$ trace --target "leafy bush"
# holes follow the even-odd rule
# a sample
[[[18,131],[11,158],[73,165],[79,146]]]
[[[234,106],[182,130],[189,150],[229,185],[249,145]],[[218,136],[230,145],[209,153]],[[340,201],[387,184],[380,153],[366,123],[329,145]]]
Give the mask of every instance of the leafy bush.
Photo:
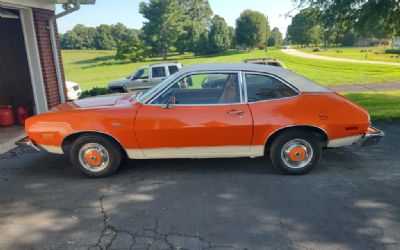
[[[390,49],[384,51],[386,52],[384,53],[389,54],[400,54],[400,50]]]
[[[110,90],[106,88],[104,88],[94,87],[93,89],[85,91],[84,90],[79,98],[81,99],[85,98],[90,97],[101,95],[113,94],[111,93],[114,93]]]

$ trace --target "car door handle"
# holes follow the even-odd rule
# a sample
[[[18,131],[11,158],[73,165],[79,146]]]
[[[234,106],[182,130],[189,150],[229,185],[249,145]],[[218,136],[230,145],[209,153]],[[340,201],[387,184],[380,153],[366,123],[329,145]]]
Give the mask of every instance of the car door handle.
[[[143,82],[148,82],[148,80],[143,80]]]
[[[228,113],[226,114],[236,115],[240,115],[240,116],[244,114],[244,111],[242,110],[230,110],[226,112]]]

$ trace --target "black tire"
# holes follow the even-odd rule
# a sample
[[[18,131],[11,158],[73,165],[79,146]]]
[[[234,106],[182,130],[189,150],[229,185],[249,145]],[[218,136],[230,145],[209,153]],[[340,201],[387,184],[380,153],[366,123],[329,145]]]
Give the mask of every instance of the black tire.
[[[293,129],[285,132],[277,136],[272,143],[270,150],[270,156],[274,167],[278,172],[282,174],[299,175],[307,174],[317,166],[321,158],[322,154],[322,148],[321,143],[316,135],[306,130],[297,129]],[[295,157],[304,157],[304,160],[300,162],[292,160],[285,149],[290,149],[290,146],[295,147],[299,145],[303,148],[309,149],[304,152],[309,152],[308,154],[304,154],[303,152],[296,154]],[[291,149],[289,154],[293,154]],[[303,155],[308,155],[307,157]]]
[[[125,84],[122,89],[123,94],[124,93],[128,93],[129,92],[127,87]]]
[[[121,163],[122,156],[121,147],[112,140],[107,137],[102,135],[92,134],[84,134],[76,139],[71,146],[69,155],[72,165],[83,174],[88,177],[103,177],[112,175],[119,167]],[[107,155],[107,161],[99,167],[97,169],[97,166],[88,168],[90,164],[88,163],[85,168],[83,161],[84,157],[80,157],[80,151],[89,145],[101,145],[95,148],[100,148],[105,152],[104,155]]]

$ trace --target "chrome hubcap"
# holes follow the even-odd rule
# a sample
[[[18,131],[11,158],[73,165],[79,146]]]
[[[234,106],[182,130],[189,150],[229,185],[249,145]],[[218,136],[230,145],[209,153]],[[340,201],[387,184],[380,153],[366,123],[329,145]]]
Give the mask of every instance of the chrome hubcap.
[[[311,161],[313,157],[313,150],[311,144],[304,140],[300,139],[293,139],[286,143],[283,147],[281,153],[281,157],[285,165],[290,168],[297,169],[302,168],[308,165]]]
[[[82,146],[82,147],[79,152],[79,160],[82,166],[87,170],[93,172],[99,172],[103,170],[108,167],[109,163],[109,154],[107,150],[101,145],[97,143],[89,143]]]

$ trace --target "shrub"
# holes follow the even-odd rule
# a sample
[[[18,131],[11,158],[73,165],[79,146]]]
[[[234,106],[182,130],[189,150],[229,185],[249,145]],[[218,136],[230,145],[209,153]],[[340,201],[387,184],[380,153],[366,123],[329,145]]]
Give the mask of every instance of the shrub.
[[[258,49],[261,50],[265,50],[266,46],[265,44],[260,44],[259,46],[258,44]]]
[[[400,50],[390,49],[384,51],[386,52],[384,53],[389,54],[400,54]]]
[[[320,52],[320,49],[319,48],[315,48],[311,51],[314,52]]]
[[[81,99],[85,98],[90,97],[101,95],[113,94],[111,93],[114,93],[110,90],[106,88],[104,88],[94,87],[93,89],[85,91],[84,90],[79,98]]]

